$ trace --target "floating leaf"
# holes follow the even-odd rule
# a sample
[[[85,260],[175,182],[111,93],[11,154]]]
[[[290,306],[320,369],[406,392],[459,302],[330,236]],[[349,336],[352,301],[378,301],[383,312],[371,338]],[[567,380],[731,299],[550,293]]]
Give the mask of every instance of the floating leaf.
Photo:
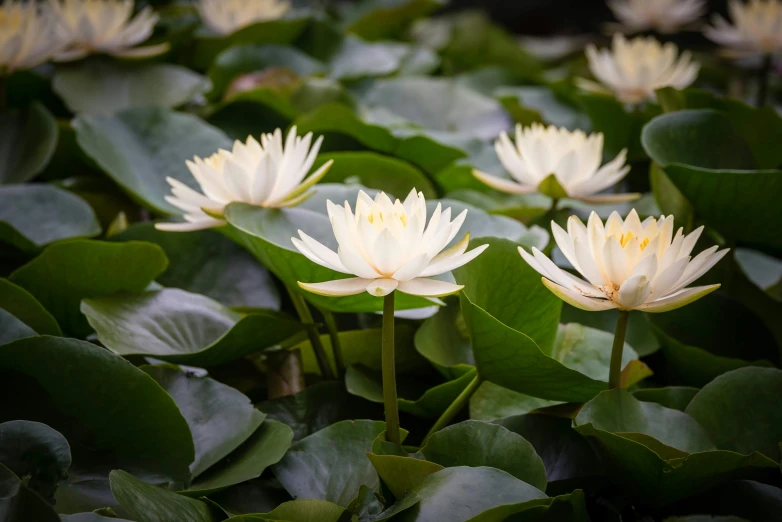
[[[444,0],[371,0],[354,6],[345,20],[347,30],[369,40],[375,40],[388,37],[400,36],[407,25],[417,18],[423,17],[447,4]]]
[[[371,462],[380,477],[396,498],[401,498],[419,484],[426,477],[443,469],[443,466],[433,462],[404,456],[392,455],[378,455],[367,452],[367,457]]]
[[[230,518],[226,522],[280,521],[291,522],[346,522],[351,519],[350,514],[346,509],[330,502],[314,499],[299,499],[283,503],[268,513],[242,515]]]
[[[32,103],[28,109],[20,111],[16,110],[0,111],[0,135],[4,136],[0,149],[0,184],[23,183],[32,179],[44,169],[54,153],[58,138],[58,128],[54,117],[43,105],[36,101]]]
[[[40,335],[49,335],[58,336],[62,335],[60,328],[53,316],[28,292],[23,288],[5,279],[0,278],[0,308],[6,310],[35,331]]]

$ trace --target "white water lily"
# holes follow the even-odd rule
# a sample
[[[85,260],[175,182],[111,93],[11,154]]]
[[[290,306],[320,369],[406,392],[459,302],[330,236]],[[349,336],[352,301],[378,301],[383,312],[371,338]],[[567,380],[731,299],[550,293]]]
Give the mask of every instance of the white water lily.
[[[628,32],[641,32],[651,30],[655,30],[661,33],[672,33],[687,25],[697,21],[706,11],[706,0],[614,0],[608,2],[608,5],[622,25],[622,29]]]
[[[290,2],[286,0],[199,0],[196,6],[205,25],[218,34],[227,35],[258,22],[273,20],[280,18],[290,10],[291,6]]]
[[[494,145],[498,158],[513,179],[509,180],[474,170],[475,177],[496,190],[513,194],[547,192],[541,185],[552,174],[568,197],[594,203],[607,203],[629,201],[638,198],[639,194],[609,194],[601,195],[597,193],[615,184],[627,175],[631,168],[625,165],[627,150],[622,150],[615,159],[601,167],[603,152],[603,133],[587,134],[579,130],[573,131],[563,128],[535,124],[525,129],[520,125],[516,126],[515,145],[504,131]]]
[[[704,32],[707,37],[728,49],[729,54],[739,57],[743,57],[782,53],[782,0],[751,0],[747,3],[736,0],[730,0],[729,9],[732,25],[721,16],[715,15],[713,21],[713,26],[705,28]]]
[[[362,190],[357,197],[355,215],[347,201],[342,207],[327,201],[327,210],[339,248],[336,253],[299,229],[300,238],[292,238],[293,243],[298,250],[313,262],[341,273],[351,274],[357,277],[318,283],[298,282],[301,288],[320,295],[335,296],[355,295],[365,291],[375,296],[385,296],[396,290],[409,294],[428,297],[440,297],[458,292],[463,286],[428,278],[448,272],[469,262],[485,250],[489,245],[483,245],[467,252],[469,233],[451,248],[443,250],[457,234],[466,217],[467,209],[451,221],[451,209],[442,210],[439,203],[426,225],[427,211],[424,195],[413,189],[403,203],[399,199],[394,202],[382,191],[373,200]]]
[[[589,311],[598,311],[616,308],[620,310],[641,310],[647,312],[664,312],[686,305],[719,288],[719,284],[689,288],[684,288],[699,278],[723,258],[729,249],[718,250],[717,246],[706,249],[692,259],[690,255],[703,229],[699,228],[685,236],[681,227],[674,236],[673,216],[662,216],[658,219],[648,218],[642,222],[634,209],[624,220],[614,211],[604,225],[596,213],[592,213],[586,226],[575,216],[570,216],[567,232],[552,222],[552,230],[557,244],[567,259],[586,280],[581,279],[559,268],[538,250],[533,248],[531,255],[519,247],[519,252],[526,262],[543,276],[543,282],[553,293],[572,306]]]
[[[222,149],[206,159],[196,158],[185,163],[202,189],[203,195],[180,181],[170,177],[166,179],[172,187],[173,196],[165,196],[168,202],[184,211],[185,223],[158,223],[156,229],[171,231],[192,231],[224,225],[223,213],[225,206],[233,202],[241,202],[264,207],[289,207],[297,205],[315,193],[309,189],[325,175],[333,162],[329,161],[305,180],[307,174],[314,163],[323,139],[319,137],[312,145],[312,133],[298,138],[295,125],[290,131],[284,143],[281,130],[277,129],[274,133],[261,135],[260,143],[250,135],[245,144],[237,140],[234,144],[232,151]]]
[[[59,36],[67,43],[67,47],[54,58],[59,61],[68,61],[80,59],[92,54],[107,54],[118,57],[135,58],[155,56],[167,51],[169,47],[167,43],[143,47],[134,47],[150,37],[159,18],[148,5],[133,18],[134,0],[49,0],[49,4],[57,15]]]
[[[630,40],[619,34],[614,34],[612,49],[599,50],[593,45],[589,45],[586,50],[590,70],[600,84],[582,79],[578,82],[582,88],[601,92],[610,91],[620,102],[634,104],[655,99],[655,90],[668,86],[682,89],[692,84],[697,77],[700,67],[697,62],[692,61],[691,55],[687,50],[679,55],[677,46],[670,42],[663,44],[651,37],[640,37]]]
[[[22,70],[33,68],[50,59],[52,55],[61,48],[62,42],[55,30],[55,20],[48,6],[15,0],[8,0],[0,5],[0,76]]]

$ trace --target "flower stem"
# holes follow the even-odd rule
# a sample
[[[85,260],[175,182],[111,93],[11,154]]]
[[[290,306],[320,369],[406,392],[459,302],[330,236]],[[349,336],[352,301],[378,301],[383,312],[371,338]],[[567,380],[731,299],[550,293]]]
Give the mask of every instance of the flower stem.
[[[401,444],[399,425],[399,419],[395,376],[394,331],[394,291],[384,297],[384,304],[382,324],[382,372],[383,390],[386,424],[386,441]]]
[[[552,218],[557,209],[558,204],[560,200],[556,198],[552,198],[552,201],[549,209],[547,212],[547,214],[551,215]]]
[[[477,389],[482,381],[477,374],[468,385],[439,418],[430,430],[422,442],[421,446],[425,446],[431,436],[449,424],[452,420],[466,404]]]
[[[762,107],[767,103],[770,79],[773,63],[773,57],[771,53],[768,53],[764,55],[762,64],[759,73],[759,83],[758,94],[756,102],[757,107]]]
[[[337,378],[342,379],[345,370],[345,366],[342,348],[337,325],[333,313],[324,309],[319,309],[324,318],[324,322],[329,334],[333,353],[337,369]]]
[[[608,389],[614,389],[622,387],[621,386],[622,356],[629,315],[629,311],[625,310],[619,310],[619,312],[612,349],[610,363],[609,384]]]
[[[325,380],[334,380],[335,376],[327,356],[323,345],[321,342],[318,330],[308,306],[301,294],[290,287],[286,286],[290,297],[300,319],[306,329],[322,375]]]

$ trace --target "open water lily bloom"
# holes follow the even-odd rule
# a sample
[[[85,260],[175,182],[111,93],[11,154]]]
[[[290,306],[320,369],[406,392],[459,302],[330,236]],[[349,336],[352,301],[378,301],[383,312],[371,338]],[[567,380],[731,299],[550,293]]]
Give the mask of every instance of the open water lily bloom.
[[[686,288],[715,265],[728,251],[714,246],[691,258],[691,253],[703,229],[699,228],[685,236],[681,227],[674,236],[674,216],[662,216],[658,219],[648,218],[642,222],[633,209],[624,221],[616,212],[612,213],[604,225],[596,213],[592,213],[586,226],[575,215],[569,218],[567,231],[552,222],[552,230],[557,244],[567,259],[585,279],[581,279],[558,267],[538,250],[533,248],[531,255],[519,247],[519,252],[526,262],[543,276],[543,283],[556,295],[573,306],[584,310],[595,311],[611,309],[662,312],[678,308],[696,300],[719,288],[719,284],[699,287]]]
[[[625,164],[627,151],[623,150],[610,162],[602,166],[604,134],[598,133],[588,135],[581,131],[573,131],[563,128],[535,124],[525,129],[520,125],[516,126],[515,145],[504,131],[494,145],[499,160],[512,177],[511,181],[476,170],[472,171],[476,178],[494,189],[511,194],[520,194],[550,191],[542,185],[553,175],[565,194],[560,195],[593,203],[609,203],[629,201],[638,198],[640,194],[597,194],[623,179],[631,169]]]
[[[608,2],[609,7],[621,24],[621,29],[630,33],[654,30],[663,33],[674,33],[682,27],[697,21],[706,12],[706,2],[702,0],[615,0]]]
[[[612,93],[621,103],[636,104],[655,99],[655,90],[668,86],[683,90],[696,80],[700,67],[698,63],[693,61],[688,50],[679,55],[677,46],[670,42],[663,44],[651,37],[640,37],[630,40],[619,34],[614,34],[612,48],[599,50],[592,44],[586,48],[589,69],[600,84],[583,79],[578,79],[579,86],[587,90]]]
[[[158,223],[155,228],[168,231],[189,231],[210,228],[224,225],[223,213],[225,206],[233,202],[241,202],[264,207],[290,207],[299,204],[315,193],[311,189],[327,172],[334,161],[327,162],[311,175],[305,179],[314,163],[323,139],[319,137],[312,145],[312,132],[300,138],[294,125],[284,141],[280,128],[271,134],[263,134],[259,142],[251,136],[243,143],[237,140],[234,144],[232,151],[222,150],[205,159],[197,157],[185,163],[200,186],[203,193],[198,192],[180,181],[170,177],[166,179],[172,187],[172,195],[165,198],[171,204],[184,211],[185,223]]]
[[[290,10],[292,4],[285,0],[200,0],[196,5],[200,15],[205,25],[218,34],[227,35],[243,28],[259,22],[274,20],[280,18]]]
[[[31,69],[50,59],[52,55],[62,47],[62,41],[56,30],[56,22],[48,6],[30,2],[24,2],[16,0],[7,0],[0,4],[0,76],[20,70]]]
[[[485,250],[489,245],[483,245],[467,252],[469,233],[449,249],[443,250],[457,234],[465,219],[467,209],[451,221],[451,208],[445,210],[438,204],[427,225],[427,210],[424,195],[413,189],[403,203],[398,199],[394,202],[383,192],[378,193],[373,201],[363,190],[358,195],[355,214],[347,201],[342,207],[327,201],[328,214],[339,249],[335,252],[300,230],[298,238],[291,238],[295,247],[313,262],[341,273],[351,274],[357,277],[318,283],[299,282],[300,287],[312,293],[330,296],[343,296],[359,294],[365,291],[375,296],[385,296],[396,290],[409,294],[427,297],[440,297],[458,292],[463,286],[428,278],[448,272],[469,262]]]
[[[782,0],[751,0],[747,3],[736,0],[730,0],[729,9],[732,24],[719,15],[714,15],[713,26],[705,28],[704,32],[707,37],[726,48],[728,54],[738,57],[747,57],[761,55],[782,54]]]
[[[54,57],[59,61],[70,61],[80,59],[91,54],[106,54],[118,57],[135,58],[155,56],[167,51],[169,47],[167,43],[142,47],[135,47],[150,37],[159,18],[149,6],[145,7],[134,17],[134,0],[49,0],[49,4],[57,15],[59,37],[67,43],[67,47]]]

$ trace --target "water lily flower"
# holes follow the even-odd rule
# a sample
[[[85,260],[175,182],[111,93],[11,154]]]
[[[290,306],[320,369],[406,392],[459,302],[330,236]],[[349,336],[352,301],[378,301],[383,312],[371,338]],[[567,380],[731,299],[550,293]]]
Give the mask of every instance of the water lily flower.
[[[251,136],[243,143],[237,140],[234,144],[232,151],[222,149],[206,159],[196,158],[185,163],[202,189],[203,195],[180,181],[170,177],[166,179],[172,187],[173,196],[165,196],[167,201],[185,212],[185,223],[158,223],[156,229],[171,231],[192,231],[224,225],[223,213],[225,206],[233,202],[241,202],[264,207],[289,207],[297,205],[315,193],[309,189],[325,175],[334,161],[327,162],[305,180],[307,174],[314,163],[323,139],[319,137],[311,146],[312,132],[300,138],[294,125],[283,142],[282,130],[278,129],[272,134],[262,134],[260,142]]]
[[[614,0],[607,3],[609,7],[622,25],[622,29],[628,32],[641,32],[651,30],[655,30],[661,33],[673,33],[682,27],[697,21],[706,11],[706,0]]]
[[[730,0],[729,5],[729,11],[733,26],[721,16],[715,14],[712,27],[707,27],[704,31],[705,35],[715,42],[727,48],[728,53],[736,57],[745,57],[763,55],[770,55],[782,53],[782,0],[751,0],[747,3],[736,0]]]
[[[541,192],[554,198],[568,197],[594,203],[607,203],[628,201],[639,198],[639,194],[611,194],[601,195],[597,193],[615,184],[627,175],[631,168],[625,165],[627,150],[622,150],[615,159],[601,167],[604,137],[602,133],[586,134],[579,130],[573,131],[553,126],[545,127],[537,123],[525,129],[517,124],[515,145],[504,131],[494,145],[498,158],[513,179],[509,180],[474,170],[475,177],[494,189],[511,194],[521,194]]]
[[[108,54],[116,57],[137,58],[155,56],[166,52],[169,47],[167,43],[143,47],[134,47],[150,37],[159,18],[150,7],[145,7],[133,18],[134,0],[49,0],[49,4],[58,17],[58,31],[62,39],[67,42],[67,47],[54,58],[59,61],[69,61],[81,59],[91,54]]]
[[[382,191],[373,200],[362,190],[357,197],[355,215],[347,201],[343,207],[327,201],[327,210],[339,248],[336,253],[299,229],[300,238],[292,238],[293,244],[302,254],[319,265],[357,277],[318,283],[299,282],[300,287],[312,293],[330,296],[343,296],[359,294],[365,291],[375,296],[385,296],[397,290],[408,294],[429,297],[440,297],[458,292],[463,286],[428,278],[448,272],[469,262],[485,250],[489,245],[483,245],[467,252],[469,233],[451,248],[443,250],[457,234],[465,219],[467,209],[451,221],[451,208],[443,210],[439,203],[426,225],[427,211],[424,195],[413,189],[403,203],[398,199],[394,202]]]
[[[205,25],[215,32],[222,35],[229,35],[243,28],[259,22],[275,20],[281,17],[289,11],[292,5],[286,0],[201,0],[196,4],[198,10]]]
[[[614,34],[612,50],[605,49],[598,51],[594,45],[590,45],[585,49],[590,70],[600,84],[582,79],[578,80],[579,85],[586,90],[613,93],[620,102],[631,104],[636,104],[649,100],[655,100],[655,90],[668,86],[682,89],[692,84],[697,77],[700,67],[698,63],[692,61],[691,55],[687,50],[679,55],[677,46],[670,42],[663,44],[651,37],[639,37],[629,41],[620,34]]]
[[[0,76],[22,70],[33,68],[50,59],[52,55],[61,48],[62,42],[55,30],[55,19],[47,6],[29,2],[24,2],[17,0],[8,0],[0,5]]]
[[[691,258],[691,253],[702,231],[702,226],[686,236],[681,228],[673,236],[674,222],[673,216],[662,216],[658,219],[648,218],[642,222],[633,209],[624,221],[616,212],[612,213],[604,225],[596,213],[592,212],[586,227],[577,216],[571,216],[567,225],[567,232],[552,222],[552,231],[558,246],[572,265],[586,280],[576,277],[558,267],[534,247],[531,255],[519,248],[520,254],[528,264],[542,275],[544,285],[564,301],[582,310],[597,311],[616,308],[621,311],[640,310],[647,312],[663,312],[679,308],[704,296],[718,288],[719,284],[689,288],[685,287],[699,278],[725,256],[729,249],[718,250],[716,245]]]

